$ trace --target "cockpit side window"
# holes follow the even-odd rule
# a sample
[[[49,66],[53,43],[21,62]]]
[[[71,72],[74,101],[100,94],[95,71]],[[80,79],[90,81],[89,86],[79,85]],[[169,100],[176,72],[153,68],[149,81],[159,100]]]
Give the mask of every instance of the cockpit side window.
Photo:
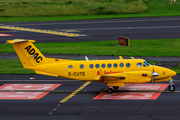
[[[144,62],[143,67],[146,67],[146,64]]]
[[[146,66],[149,67],[150,65],[148,62],[144,61],[143,66],[146,67]]]
[[[138,68],[139,67],[142,67],[142,63],[137,63]]]

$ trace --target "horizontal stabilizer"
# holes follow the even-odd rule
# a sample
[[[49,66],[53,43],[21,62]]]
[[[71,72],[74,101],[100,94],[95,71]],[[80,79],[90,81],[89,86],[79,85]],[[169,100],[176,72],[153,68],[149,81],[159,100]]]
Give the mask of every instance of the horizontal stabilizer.
[[[9,40],[5,41],[8,42],[5,44],[8,44],[19,43],[24,42],[28,42],[32,43],[36,41],[35,40],[31,40],[21,39],[16,39],[14,40]]]

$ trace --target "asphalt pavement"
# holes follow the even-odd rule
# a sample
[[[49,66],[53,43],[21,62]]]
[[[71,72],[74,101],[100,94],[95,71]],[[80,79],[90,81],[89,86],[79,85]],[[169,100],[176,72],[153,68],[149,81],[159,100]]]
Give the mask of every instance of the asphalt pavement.
[[[0,23],[0,33],[13,35],[14,36],[9,36],[1,35],[0,44],[3,44],[8,40],[19,38],[20,39],[27,39],[36,40],[37,43],[56,42],[72,42],[95,41],[114,40],[118,40],[118,36],[123,36],[129,38],[130,40],[143,39],[162,39],[166,38],[167,39],[176,38],[180,38],[180,16],[175,16],[177,17],[162,17],[140,18],[134,18],[114,19],[110,19],[88,20],[81,20],[63,21],[59,21],[37,22],[20,22],[4,23]]]

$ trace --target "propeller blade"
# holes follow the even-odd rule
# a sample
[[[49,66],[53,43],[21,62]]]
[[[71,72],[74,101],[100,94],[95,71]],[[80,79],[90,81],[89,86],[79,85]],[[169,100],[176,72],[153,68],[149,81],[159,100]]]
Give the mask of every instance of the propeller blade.
[[[154,76],[152,74],[152,83],[154,83]]]
[[[155,72],[154,73],[154,69],[153,67],[152,78],[151,80],[153,84],[154,82],[154,78],[155,76],[159,76],[159,74]]]

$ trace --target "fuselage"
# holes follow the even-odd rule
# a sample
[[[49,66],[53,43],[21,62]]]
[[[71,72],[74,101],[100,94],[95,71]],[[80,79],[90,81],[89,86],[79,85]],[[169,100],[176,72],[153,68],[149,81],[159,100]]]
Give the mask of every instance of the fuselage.
[[[155,76],[153,80],[166,81],[170,80],[170,77],[172,77],[176,75],[176,72],[166,68],[153,65],[151,65],[144,60],[142,59],[117,59],[115,60],[99,60],[79,61],[73,61],[60,63],[55,61],[54,62],[53,64],[48,64],[41,66],[41,65],[34,67],[33,68],[33,69],[47,73],[54,75],[58,75],[58,77],[61,77],[71,79],[86,81],[97,81],[94,79],[98,76],[101,76],[101,72],[99,71],[103,71],[104,74],[116,74],[123,73],[134,72],[135,75],[143,71],[147,72],[150,78],[153,77],[148,73],[150,73],[154,72],[158,74],[158,76]],[[138,83],[148,82],[146,81],[140,80],[142,81]],[[121,80],[123,82],[132,83],[130,82],[129,82]],[[135,80],[131,82],[137,82],[137,80]],[[136,78],[139,79],[143,79],[141,78]]]

